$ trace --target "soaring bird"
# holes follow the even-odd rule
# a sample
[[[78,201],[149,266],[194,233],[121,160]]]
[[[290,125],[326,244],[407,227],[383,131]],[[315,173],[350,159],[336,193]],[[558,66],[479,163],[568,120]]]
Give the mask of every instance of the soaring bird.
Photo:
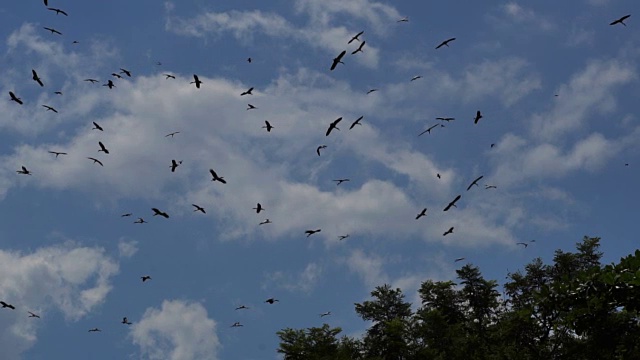
[[[103,163],[99,160],[95,158],[91,157],[86,157],[89,159],[93,161],[95,165],[96,163],[99,164],[100,166],[104,166]]]
[[[485,185],[485,189],[494,189],[498,187],[494,185]]]
[[[129,217],[133,215],[132,213],[124,213],[126,214],[122,214],[121,217]]]
[[[195,74],[192,76],[194,77],[194,81],[189,83],[191,84],[195,84],[196,88],[200,89],[200,86],[203,82],[199,80],[198,76]]]
[[[252,58],[250,57],[248,57],[247,60],[248,63],[251,63],[252,62]]]
[[[252,87],[247,90],[241,93],[240,96],[249,95],[253,95],[252,92],[254,88],[255,87]]]
[[[132,325],[132,323],[128,321],[128,318],[127,317],[123,317],[123,321],[122,319],[121,323],[127,325]]]
[[[474,124],[477,124],[479,120],[483,117],[480,111],[481,110],[478,110],[474,119]]]
[[[351,235],[347,234],[345,235],[340,235],[339,237],[339,241],[343,240],[349,237]]]
[[[173,79],[175,79],[177,78],[173,75],[169,74],[162,74],[167,78],[165,79],[171,79],[169,78]]]
[[[21,170],[19,170],[15,171],[19,174],[30,175],[32,175],[32,172],[28,170],[27,169],[25,166],[21,166]]]
[[[350,179],[346,179],[346,178],[344,179],[339,179],[331,180],[337,183],[335,184],[338,185],[339,185],[344,182],[350,181]]]
[[[148,280],[152,280],[151,276],[147,275],[143,276],[141,276],[141,279],[143,283],[147,281]]]
[[[257,206],[254,208],[251,209],[256,210],[256,213],[260,213],[261,211],[265,210],[260,203],[257,203]]]
[[[264,128],[266,128],[267,132],[270,132],[274,127],[269,123],[270,122],[265,120],[265,126],[261,127]]]
[[[142,218],[138,218],[135,222],[134,220],[134,224],[138,224],[149,223],[146,221]],[[143,280],[144,282],[144,279]]]
[[[365,31],[361,31],[358,33],[349,40],[348,43],[349,44],[354,41],[359,41],[359,36],[361,36],[364,32]]]
[[[461,258],[457,258],[453,261],[455,262],[458,262],[466,259],[464,258],[466,257],[459,257]]]
[[[116,73],[112,73],[111,75],[119,79],[123,78],[122,77],[121,75]]]
[[[327,312],[320,314],[319,315],[321,318],[327,316],[331,315],[331,311],[327,311]]]
[[[417,220],[424,216],[426,216],[427,208],[424,208],[416,217],[415,219]]]
[[[256,109],[258,108],[251,104],[248,104],[248,106],[246,110],[249,110]]]
[[[175,170],[181,163],[182,165],[182,160],[177,162],[175,161],[177,160],[172,159],[172,164],[170,166],[172,172],[175,172]]]
[[[610,25],[611,25],[621,24],[625,26],[627,25],[623,22],[632,15],[628,14],[610,23]]]
[[[64,16],[68,16],[68,14],[64,11],[60,9],[49,7],[48,6],[48,10],[53,11],[57,12],[56,13],[56,15],[61,14],[66,15]]]
[[[408,16],[407,16],[403,18],[398,20],[397,22],[399,23],[400,22],[409,22],[409,20]]]
[[[342,119],[342,117],[340,117],[338,118],[332,122],[326,132],[325,136],[328,136],[334,128],[335,129],[340,130],[337,126],[337,125]]]
[[[48,0],[44,0],[44,5],[47,6],[48,6]]]
[[[357,119],[350,125],[349,130],[353,129],[355,125],[363,125],[359,122],[362,120],[364,116],[361,116]]]
[[[430,131],[434,128],[440,125],[441,124],[436,124],[432,126],[422,132],[417,136],[420,136],[424,134],[425,133],[429,133],[430,135]]]
[[[377,88],[373,88],[373,89],[368,90],[366,94],[367,94],[367,95],[376,91],[378,91],[378,90]]]
[[[473,181],[467,188],[467,191],[469,191],[473,185],[478,186],[477,182],[483,178],[483,176],[480,176],[474,180]]]
[[[204,214],[206,214],[206,212],[204,208],[195,204],[193,204],[191,205],[195,207],[195,208],[194,212],[199,211],[203,213]]]
[[[93,328],[89,330],[87,331],[89,332],[101,332],[101,329],[97,328]]]
[[[443,232],[443,236],[445,236],[449,234],[452,234],[454,229],[454,227],[452,227],[444,233]]]
[[[274,298],[270,298],[266,300],[265,299],[265,303],[274,304],[275,302],[279,302],[280,301]]]
[[[217,175],[217,173],[212,169],[209,170],[209,171],[213,178],[212,177],[212,181],[218,181],[224,184],[226,184],[226,180],[224,180],[224,178]]]
[[[59,155],[68,155],[66,154],[68,153],[64,152],[48,151],[48,153],[55,154],[56,159]]]
[[[61,35],[63,34],[55,29],[47,27],[44,27],[44,29],[50,31],[52,34],[56,34]]]
[[[103,143],[99,141],[99,144],[100,150],[97,151],[100,152],[104,152],[105,154],[109,154],[109,150],[105,147]]]
[[[14,310],[15,310],[15,307],[12,305],[3,301],[0,301],[0,306],[1,304],[2,308],[8,308]]]
[[[454,204],[461,198],[461,195],[457,195],[454,199],[453,201],[452,201],[445,207],[443,211],[447,211],[452,207],[458,207]]]
[[[123,73],[129,77],[131,77],[132,76],[130,71],[126,70],[127,69],[120,68],[121,72],[120,71],[121,75]]]
[[[94,128],[93,126],[92,130],[94,129],[102,131],[104,131],[102,127],[98,124],[95,122],[93,122]]]
[[[307,234],[307,238],[308,237],[312,235],[321,231],[321,229],[316,229],[318,230],[307,230],[306,229],[305,234]]]
[[[32,71],[32,79],[38,83],[42,88],[44,85],[41,80],[37,73],[33,68]]]
[[[341,60],[344,55],[346,54],[346,50],[343,50],[337,57],[333,59],[333,62],[330,68],[331,71],[335,69],[338,64],[340,63],[344,64]]]
[[[98,80],[90,78],[86,78],[88,79],[84,79],[83,81],[91,82],[92,84],[95,83],[99,82]]]
[[[515,244],[519,245],[523,245],[525,249],[526,248],[528,247],[528,244],[523,242],[519,242]]]
[[[174,136],[175,135],[181,132],[177,131],[175,132],[170,133],[166,135],[165,136],[165,137],[169,137],[173,138]]]
[[[456,119],[452,117],[436,117],[436,120],[446,121],[448,122]]]
[[[363,50],[362,49],[366,42],[367,41],[362,41],[357,49],[352,52],[351,54],[354,55],[359,52],[363,52]]]
[[[156,208],[152,208],[153,213],[154,212],[153,216],[157,216],[158,215],[167,218],[169,218],[169,215],[167,213],[160,210]]]
[[[58,113],[58,111],[54,108],[50,106],[46,105],[41,105],[47,109],[47,111],[52,111],[56,113]]]
[[[244,305],[242,305],[240,306],[235,308],[235,310],[249,309],[250,308]]]
[[[55,91],[54,93],[58,95],[62,95],[64,94],[60,91]]]
[[[326,145],[321,145],[317,147],[316,151],[318,156],[322,155],[320,153],[321,148],[322,149],[324,149],[328,146]]]
[[[424,76],[418,75],[413,77],[412,77],[410,81],[414,81],[419,79],[423,77]]]
[[[106,84],[103,84],[103,86],[107,86],[110,90],[111,89],[115,87],[115,85],[112,80],[108,80]]]
[[[15,101],[17,103],[21,105],[23,105],[23,103],[21,99],[16,96],[13,92],[9,91],[9,96],[10,94],[11,101]]]
[[[230,326],[232,327],[242,327],[243,325],[239,322],[235,322],[235,323]]]
[[[32,318],[40,318],[40,316],[32,312],[28,311],[27,312],[29,313],[29,317]]]
[[[265,219],[265,220],[259,223],[259,225],[268,224],[272,223],[273,222],[269,219]]]
[[[445,46],[449,47],[449,42],[456,40],[455,36],[454,38],[450,38],[440,43],[436,48],[437,49],[438,49],[443,46]]]

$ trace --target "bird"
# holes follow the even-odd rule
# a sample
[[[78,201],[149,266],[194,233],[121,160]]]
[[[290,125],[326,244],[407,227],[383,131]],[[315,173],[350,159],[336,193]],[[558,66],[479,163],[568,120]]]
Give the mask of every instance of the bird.
[[[362,49],[366,42],[367,41],[362,41],[357,49],[352,52],[351,54],[354,55],[359,52],[363,52],[363,50]]]
[[[56,13],[56,15],[61,14],[66,15],[64,16],[68,16],[68,14],[64,11],[60,9],[49,7],[48,6],[48,10],[53,11],[57,12]]]
[[[316,229],[318,230],[307,230],[306,229],[305,234],[307,234],[307,238],[308,237],[312,235],[321,231],[321,229]]]
[[[212,177],[212,181],[218,181],[224,184],[228,183],[224,180],[224,178],[217,175],[217,173],[212,169],[209,170],[213,178]]]
[[[93,328],[89,330],[87,331],[89,332],[100,332],[102,331],[98,328]]]
[[[0,301],[0,306],[1,304],[2,308],[6,308],[15,310],[15,307],[11,304],[7,303],[3,301]]]
[[[417,220],[424,216],[426,216],[427,208],[424,208],[416,217],[415,219]]]
[[[97,130],[104,131],[102,127],[98,124],[95,122],[93,122],[94,127],[91,129],[94,130],[94,129]]]
[[[175,79],[177,78],[173,75],[169,74],[162,74],[167,78],[165,79],[171,79],[169,78],[173,79]]]
[[[103,163],[99,160],[95,158],[91,157],[86,157],[89,159],[93,161],[95,165],[96,163],[99,164],[100,166],[104,166]]]
[[[47,27],[44,27],[44,29],[50,31],[52,34],[56,34],[61,35],[63,34],[55,29]]]
[[[82,80],[84,81],[91,82],[91,83],[95,83],[99,82],[98,80],[90,78]]]
[[[422,132],[417,136],[420,136],[424,134],[425,133],[429,133],[430,135],[430,131],[434,128],[440,125],[441,124],[436,124],[432,126]]]
[[[181,132],[177,131],[175,132],[170,133],[166,135],[165,136],[165,137],[169,137],[173,138],[174,136],[175,135]]]
[[[361,116],[357,119],[350,125],[349,130],[353,129],[355,125],[363,125],[359,122],[362,120],[364,116]]]
[[[335,184],[338,185],[339,185],[344,182],[350,181],[350,179],[346,179],[346,178],[344,179],[339,179],[331,180],[337,183]]]
[[[50,106],[46,105],[41,105],[47,109],[47,111],[52,111],[56,113],[58,113],[58,111],[54,108]]]
[[[13,92],[9,91],[9,96],[10,94],[11,101],[15,101],[17,103],[21,105],[23,105],[23,103],[21,99],[16,96]]]
[[[440,43],[435,49],[439,49],[440,47],[445,46],[449,47],[449,42],[456,40],[455,36],[454,38],[450,38]]]
[[[75,40],[71,43],[74,44],[79,44],[79,41]]]
[[[132,213],[124,213],[126,214],[122,214],[121,217],[129,217],[133,215]]]
[[[55,91],[54,93],[58,95],[62,95],[64,94],[60,91]]]
[[[32,79],[38,83],[42,88],[44,85],[41,80],[37,73],[33,68],[32,71]]]
[[[26,311],[30,314],[29,317],[32,318],[40,318],[40,316],[32,312],[28,311]]]
[[[345,239],[349,237],[351,235],[347,234],[345,235],[340,235],[339,238],[340,241]]]
[[[151,276],[147,275],[143,276],[141,276],[141,279],[143,283],[147,281],[148,280],[152,280]]]
[[[321,145],[317,147],[316,151],[318,156],[322,155],[320,154],[320,150],[323,149],[327,148],[327,145]]]
[[[449,234],[452,234],[454,229],[454,227],[452,227],[444,233],[443,236],[445,236]]]
[[[200,86],[203,82],[199,80],[198,76],[195,74],[192,76],[194,77],[194,81],[189,83],[191,84],[195,84],[196,88],[200,89]]]
[[[610,23],[610,25],[611,25],[621,24],[625,26],[627,25],[623,22],[632,15],[628,14]]]
[[[15,171],[20,174],[28,175],[32,175],[32,172],[28,170],[27,169],[25,166],[21,166],[21,170],[20,170]]]
[[[373,89],[368,90],[366,94],[367,94],[367,95],[376,91],[378,91],[378,90],[377,88],[373,88]]]
[[[103,143],[99,141],[99,145],[101,149],[97,151],[100,152],[104,152],[105,154],[109,154],[109,150],[105,147]]]
[[[269,219],[265,219],[265,220],[259,223],[259,225],[268,224],[272,223],[273,222]]]
[[[138,224],[149,223],[146,221],[142,218],[138,218],[135,222],[134,220],[134,224]]]
[[[436,120],[446,121],[448,122],[456,119],[452,117],[436,117]]]
[[[68,153],[64,152],[48,151],[48,153],[55,154],[56,159],[59,155],[68,155],[66,154]]]
[[[44,5],[47,6],[48,6],[48,0],[44,0]]]
[[[248,104],[248,106],[246,110],[249,110],[256,109],[258,108],[251,104]]]
[[[120,68],[121,72],[119,73],[123,73],[129,77],[131,77],[132,76],[130,71],[126,70],[127,69]]]
[[[115,85],[112,80],[108,80],[106,84],[103,84],[103,86],[107,86],[110,90],[111,89],[116,86]]]
[[[195,204],[193,204],[191,205],[195,207],[195,208],[194,212],[199,211],[203,213],[204,214],[206,214],[206,212],[204,208]]]
[[[491,143],[493,144],[490,144],[490,148],[491,148],[495,147],[495,143]]]
[[[359,40],[359,36],[361,36],[364,32],[365,31],[361,31],[358,33],[349,40],[348,43],[349,44],[354,41],[361,41]]]
[[[175,162],[177,161],[172,159],[172,164],[170,165],[171,171],[171,172],[175,172],[175,170],[181,163],[182,165],[182,160],[177,162]]]
[[[474,119],[474,124],[477,124],[479,120],[483,117],[480,111],[481,110],[478,110]]]
[[[478,186],[477,182],[483,178],[483,176],[480,176],[474,180],[473,181],[467,188],[467,192],[468,191],[472,188],[471,187],[475,185]]]
[[[401,22],[408,22],[409,20],[408,16],[405,17],[397,21],[398,23]]]
[[[160,210],[156,208],[152,208],[153,213],[154,212],[153,216],[155,216],[159,215],[166,218],[169,218],[169,216],[166,212],[160,211]]]
[[[525,249],[526,248],[528,247],[528,244],[523,242],[519,242],[515,244],[519,245],[523,245]]]
[[[232,327],[242,327],[243,325],[239,322],[235,322],[235,323],[230,326]]]
[[[436,175],[438,179],[441,179],[441,176],[438,172]]]
[[[123,317],[123,321],[122,319],[121,323],[127,325],[131,325],[132,323],[128,321],[128,318],[127,317]]]
[[[254,88],[255,87],[252,87],[247,90],[241,93],[240,96],[249,95],[253,95],[252,92]]]
[[[328,136],[334,128],[335,129],[340,130],[337,126],[337,125],[342,119],[342,117],[340,117],[338,118],[332,122],[326,132],[325,136]]]
[[[321,318],[325,316],[327,316],[331,315],[331,311],[327,311],[327,312],[320,314],[319,315]]]
[[[265,299],[265,303],[274,304],[275,302],[279,302],[280,301],[274,298],[270,298],[266,300]]]
[[[256,213],[260,213],[261,211],[265,210],[260,203],[257,203],[257,206],[254,208],[251,209],[256,210]]]
[[[447,211],[452,207],[458,207],[454,204],[461,198],[461,195],[457,195],[454,199],[453,201],[452,201],[445,207],[443,211]]]
[[[330,68],[331,71],[333,71],[339,63],[345,64],[341,61],[341,60],[344,55],[346,54],[346,50],[343,50],[338,56],[333,59],[333,62]]]
[[[242,305],[240,306],[235,308],[235,310],[249,309],[250,308],[244,305]]]
[[[413,77],[412,77],[410,81],[414,81],[419,79],[423,77],[424,76],[418,75]]]
[[[123,78],[122,77],[121,75],[116,73],[112,73],[111,75],[119,79]]]
[[[485,185],[485,189],[493,189],[498,187],[494,185]]]
[[[267,132],[270,132],[274,127],[269,123],[270,122],[265,120],[265,126],[261,127],[264,128],[266,128]]]
[[[457,258],[453,261],[455,262],[458,262],[466,259],[464,258],[466,257],[459,257],[461,258]]]

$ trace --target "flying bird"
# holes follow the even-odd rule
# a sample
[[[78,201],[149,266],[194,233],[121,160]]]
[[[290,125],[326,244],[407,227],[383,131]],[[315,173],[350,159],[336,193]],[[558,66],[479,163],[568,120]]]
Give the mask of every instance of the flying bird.
[[[251,63],[252,62],[252,58],[250,57],[248,57],[247,60],[248,63]]]
[[[416,217],[415,219],[417,220],[424,216],[426,216],[427,208],[424,208]]]
[[[342,117],[340,117],[338,118],[332,122],[326,132],[325,136],[328,136],[334,128],[335,129],[340,130],[337,126],[337,125],[342,119]]]
[[[169,215],[167,213],[160,210],[156,208],[152,208],[153,213],[154,212],[153,216],[157,216],[158,215],[167,218],[169,218]]]
[[[240,322],[236,322],[232,325],[230,326],[232,327],[241,327],[243,326]]]
[[[414,81],[422,78],[424,76],[418,75],[413,77],[412,77],[410,81]]]
[[[50,31],[52,34],[56,34],[61,35],[63,34],[55,29],[47,27],[44,27],[44,29]]]
[[[115,85],[112,80],[108,80],[106,84],[103,84],[103,86],[107,86],[110,90],[111,89],[116,86]]]
[[[327,311],[327,312],[320,314],[319,315],[321,318],[326,316],[330,316],[331,315],[331,311]]]
[[[628,14],[610,23],[610,25],[622,24],[622,25],[626,26],[625,22],[623,21],[627,19],[632,15]]]
[[[169,137],[173,138],[174,136],[175,135],[181,132],[177,131],[175,132],[170,133],[166,135],[165,136],[165,137]]]
[[[406,17],[405,17],[397,21],[398,23],[401,22],[409,22],[409,20],[408,16]]]
[[[454,227],[452,227],[444,233],[443,232],[443,236],[445,236],[449,234],[452,234],[454,229]]]
[[[441,124],[436,124],[432,126],[422,132],[417,136],[420,136],[424,134],[425,133],[429,133],[430,135],[430,131],[434,128],[440,125]]]
[[[32,312],[28,311],[26,311],[30,314],[29,317],[32,318],[40,318],[40,316]]]
[[[93,122],[94,128],[93,126],[92,130],[94,129],[102,131],[104,131],[102,127],[98,124],[95,122]]]
[[[60,91],[55,91],[54,93],[58,95],[62,95],[64,94]]]
[[[177,79],[176,78],[174,75],[168,74],[163,74],[166,78],[164,79],[171,79],[169,78],[173,79]]]
[[[526,248],[528,247],[528,244],[523,242],[519,242],[515,244],[519,245],[523,245],[525,249]]]
[[[368,90],[366,94],[367,94],[367,95],[376,91],[378,91],[378,90],[377,88],[373,88],[373,89]]]
[[[177,161],[172,159],[172,164],[170,165],[171,171],[171,172],[175,172],[175,170],[181,163],[182,165],[182,160],[177,162],[175,162]]]
[[[123,317],[123,321],[122,319],[121,323],[127,325],[132,325],[132,323],[128,321],[128,318],[127,317]]]
[[[147,275],[143,276],[141,276],[142,281],[143,283],[148,280],[152,280],[151,276]]]
[[[335,184],[338,185],[339,185],[344,182],[350,181],[350,179],[334,179],[336,180],[331,180],[337,183]]]
[[[64,152],[48,151],[48,153],[55,154],[56,159],[59,155],[68,155],[66,154],[68,153]]]
[[[126,214],[122,214],[121,217],[129,217],[133,215],[132,213],[124,213]]]
[[[259,223],[259,225],[268,224],[272,223],[273,222],[269,219],[265,219],[265,220]]]
[[[119,79],[123,78],[122,77],[121,75],[116,73],[112,73],[111,75]]]
[[[363,118],[365,116],[361,116],[350,125],[349,130],[353,129],[355,125],[363,125],[360,122]]]
[[[436,120],[446,121],[448,122],[456,119],[452,117],[436,117]]]
[[[357,49],[352,52],[351,54],[354,55],[359,52],[363,52],[363,50],[362,49],[366,42],[367,41],[362,41]]]
[[[200,89],[200,86],[203,82],[199,80],[198,76],[195,74],[192,76],[194,77],[194,81],[189,83],[191,84],[195,84],[196,88]]]
[[[48,6],[48,0],[44,0],[44,5],[47,6]]]
[[[251,104],[248,104],[248,106],[246,110],[249,110],[256,109],[258,108]]]
[[[266,300],[265,299],[265,303],[274,304],[275,302],[279,302],[280,301],[274,298],[270,298]]]
[[[454,199],[453,201],[452,201],[445,207],[443,211],[447,211],[452,207],[458,207],[454,204],[461,198],[461,195],[457,195]]]
[[[438,172],[437,175],[436,175],[438,179],[441,179],[441,176]]]
[[[103,163],[99,160],[95,158],[91,157],[86,157],[89,159],[93,161],[95,165],[96,163],[99,164],[100,166],[104,166]]]
[[[6,308],[15,310],[15,307],[12,305],[3,301],[0,301],[0,306],[1,304],[2,308]]]
[[[206,214],[206,212],[204,208],[195,204],[193,204],[191,205],[195,207],[195,208],[194,212],[199,211],[203,213],[204,214]]]
[[[349,44],[354,41],[361,41],[359,40],[359,36],[361,36],[364,32],[365,31],[361,31],[358,33],[349,40],[348,43]]]
[[[494,189],[498,187],[494,185],[485,185],[485,189]]]
[[[142,218],[138,218],[135,222],[134,220],[134,224],[138,224],[149,223],[146,221]],[[143,278],[143,282],[145,281]]]
[[[252,92],[254,88],[255,87],[252,87],[247,90],[241,93],[240,96],[249,95],[253,95]]]
[[[256,213],[260,213],[261,211],[265,210],[260,203],[257,203],[257,206],[254,208],[251,209],[256,210]]]
[[[345,235],[340,235],[339,237],[339,241],[343,240],[349,237],[351,235],[347,234]]]
[[[52,111],[56,113],[58,113],[58,111],[54,108],[50,106],[46,105],[41,105],[47,109],[47,111]]]
[[[333,71],[339,63],[345,64],[341,61],[341,60],[344,55],[346,54],[346,50],[343,50],[337,57],[333,59],[333,62],[330,68],[331,71]]]
[[[320,153],[321,148],[322,149],[324,149],[328,146],[326,145],[321,145],[317,147],[316,151],[318,156],[322,155]]]
[[[307,238],[308,237],[312,235],[321,231],[321,229],[316,229],[318,230],[307,230],[306,229],[305,234],[307,234]]]
[[[217,175],[217,173],[212,169],[209,170],[213,178],[212,177],[212,181],[218,181],[224,184],[226,184],[226,180],[224,180],[224,178]]]
[[[483,178],[483,176],[480,176],[474,180],[473,181],[467,188],[467,191],[469,191],[473,185],[478,186],[477,182]]]
[[[121,72],[119,73],[123,73],[129,77],[131,77],[132,76],[130,71],[126,70],[127,69],[120,68]]]
[[[32,71],[32,79],[38,83],[42,88],[44,85],[41,80],[37,73],[33,68]]]
[[[477,124],[479,120],[483,117],[480,111],[481,110],[478,110],[474,119],[474,124]]]
[[[30,175],[32,175],[32,172],[28,170],[27,169],[25,166],[21,166],[21,170],[19,170],[15,171],[19,174]]]
[[[98,328],[95,328],[88,330],[88,332],[100,332],[102,331]]]
[[[48,10],[53,11],[57,12],[56,13],[56,15],[61,14],[66,15],[64,16],[68,16],[68,14],[64,11],[60,9],[48,7]]]
[[[99,144],[100,150],[97,151],[100,152],[104,152],[105,154],[109,154],[109,150],[105,147],[103,143],[99,141]]]
[[[235,309],[235,310],[248,309],[250,308],[244,305],[242,305],[236,308]]]
[[[91,84],[99,82],[98,80],[90,78],[82,80],[85,81],[93,83]]]
[[[9,91],[9,96],[10,94],[11,101],[15,101],[17,103],[21,105],[23,105],[23,103],[21,99],[16,96],[13,92]]]
[[[458,262],[466,259],[464,258],[466,257],[459,257],[461,258],[457,258],[453,261],[455,262]]]
[[[456,40],[455,36],[454,38],[450,38],[440,43],[435,49],[438,49],[442,47],[442,46],[446,46],[449,47],[449,42]]]
[[[264,128],[266,128],[267,132],[270,132],[274,127],[269,123],[270,122],[265,120],[265,126],[261,127]]]

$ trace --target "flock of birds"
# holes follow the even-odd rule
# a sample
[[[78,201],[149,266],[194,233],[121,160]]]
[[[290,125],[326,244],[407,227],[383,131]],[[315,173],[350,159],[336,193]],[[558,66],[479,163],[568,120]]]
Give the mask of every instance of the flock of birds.
[[[361,31],[348,40],[347,45],[355,41],[361,43],[350,55],[355,55],[363,51],[366,41],[359,39],[365,32]],[[452,117],[439,117],[435,119],[441,121],[421,132],[418,137],[431,132],[434,128],[446,126],[444,124],[456,119]],[[339,64],[344,64],[343,60],[348,50],[343,50],[333,60],[329,68],[333,72]],[[329,136],[334,130],[339,132],[338,124],[344,119],[340,117],[330,122],[324,136]],[[227,183],[225,178],[212,169],[208,169],[212,182]],[[456,207],[463,195],[459,194],[443,208],[444,213]],[[124,68],[119,68],[120,72],[110,74],[115,78],[132,77],[132,72]],[[152,208],[152,217],[158,216],[169,219],[169,214],[157,208]],[[51,11],[68,17],[67,12],[57,8],[49,7],[48,0],[44,0],[44,5]],[[35,69],[32,69],[32,78],[41,88],[45,85]],[[174,173],[182,163],[182,160],[171,159],[170,171]],[[435,48],[449,47],[456,38],[451,37],[438,44]],[[24,101],[14,93],[9,91],[10,100],[20,105],[24,105]],[[108,155],[110,151],[102,141],[98,141],[98,152]],[[480,175],[468,185],[465,191],[469,191],[485,177]],[[626,26],[625,22],[631,15],[626,15],[610,23],[610,25],[620,24]],[[203,83],[195,73],[191,83],[199,90]],[[23,175],[33,175],[32,171],[23,165],[16,173]],[[0,305],[2,309],[16,310],[16,306],[1,300]],[[348,126],[350,131],[362,122],[364,116],[360,116]],[[427,216],[428,208],[424,208],[416,215],[415,221]],[[103,160],[91,156],[86,157],[97,165],[104,166]],[[303,231],[308,237],[321,232],[321,228]],[[197,204],[192,204],[194,211],[206,214],[205,208]],[[476,124],[484,117],[479,109],[472,121]],[[110,78],[102,85],[111,89],[117,87]],[[265,120],[264,128],[269,133],[275,128],[270,122]],[[258,202],[254,210],[258,215],[266,209]],[[50,27],[43,27],[53,35],[63,35],[57,30]],[[58,113],[58,109],[46,104],[41,105],[48,111]],[[65,151],[48,151],[57,158],[61,155],[68,155]],[[264,303],[272,305],[280,301],[275,298],[267,298]],[[327,145],[319,145],[316,149],[317,156],[321,156],[321,150],[327,149]],[[338,185],[350,181],[347,177],[333,180]],[[104,131],[103,127],[94,121],[92,130]],[[138,224],[148,223],[143,217],[138,217],[133,223]],[[253,86],[240,94],[240,96],[252,95]],[[450,226],[442,235],[446,236],[454,232],[454,226]],[[132,325],[127,316],[123,317],[121,323],[125,325]],[[30,318],[41,318],[37,313],[27,311]],[[145,275],[140,277],[143,283],[151,280],[151,276]],[[88,78],[83,81],[94,84],[100,82],[96,79]],[[164,136],[168,138],[172,138],[181,132],[175,131]],[[244,305],[240,305],[234,310],[246,310],[251,309]],[[267,218],[258,225],[271,224],[272,220]],[[249,103],[246,110],[254,110],[259,108]],[[171,74],[163,74],[167,80],[177,78]],[[318,315],[321,317],[330,316],[332,312],[328,311]],[[241,322],[234,322],[230,327],[242,327]],[[100,328],[95,327],[87,331],[91,332],[101,332]],[[484,189],[495,189],[497,186],[486,184]],[[339,240],[343,240],[349,237],[349,234],[339,235]],[[415,81],[423,77],[419,75],[413,77],[410,81]],[[133,213],[124,213],[121,217],[132,217]],[[530,244],[522,242],[517,244],[526,248]],[[455,258],[454,262],[463,261],[465,257]],[[397,22],[409,22],[408,16]],[[376,91],[379,89],[371,89],[367,93]],[[55,94],[62,95],[61,91],[56,91]],[[251,57],[246,60],[251,64]],[[436,174],[439,179],[440,174]],[[531,243],[536,241],[531,239]]]

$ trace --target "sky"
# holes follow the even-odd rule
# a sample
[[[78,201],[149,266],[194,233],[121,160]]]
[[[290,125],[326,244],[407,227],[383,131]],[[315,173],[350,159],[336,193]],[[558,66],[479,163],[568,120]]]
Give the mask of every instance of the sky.
[[[584,235],[601,237],[605,263],[613,262],[637,249],[638,185],[640,178],[640,125],[638,117],[640,38],[635,15],[612,27],[609,23],[627,14],[639,14],[640,3],[631,0],[511,1],[240,0],[221,4],[202,0],[166,1],[91,1],[49,0],[49,7],[65,10],[68,16],[47,9],[41,0],[3,2],[0,6],[0,93],[0,298],[17,309],[0,309],[0,347],[3,359],[279,359],[277,330],[328,325],[342,328],[345,335],[360,336],[369,325],[356,316],[353,303],[366,301],[375,287],[386,283],[401,288],[415,309],[420,305],[416,290],[424,280],[455,280],[455,270],[468,263],[479,267],[485,277],[499,282],[537,257],[550,263],[556,250],[572,251]],[[346,53],[333,71],[330,66],[343,49]],[[227,182],[212,181],[211,168]],[[447,211],[442,211],[458,194],[462,197]],[[44,86],[31,79],[35,69]],[[343,118],[327,136],[330,123]],[[171,160],[182,161],[172,173]],[[170,216],[155,216],[152,207]],[[12,91],[24,104],[10,100]],[[194,73],[203,84],[194,87]],[[304,231],[322,229],[308,237]],[[99,141],[110,151],[100,152]],[[426,207],[426,216],[415,218]]]

